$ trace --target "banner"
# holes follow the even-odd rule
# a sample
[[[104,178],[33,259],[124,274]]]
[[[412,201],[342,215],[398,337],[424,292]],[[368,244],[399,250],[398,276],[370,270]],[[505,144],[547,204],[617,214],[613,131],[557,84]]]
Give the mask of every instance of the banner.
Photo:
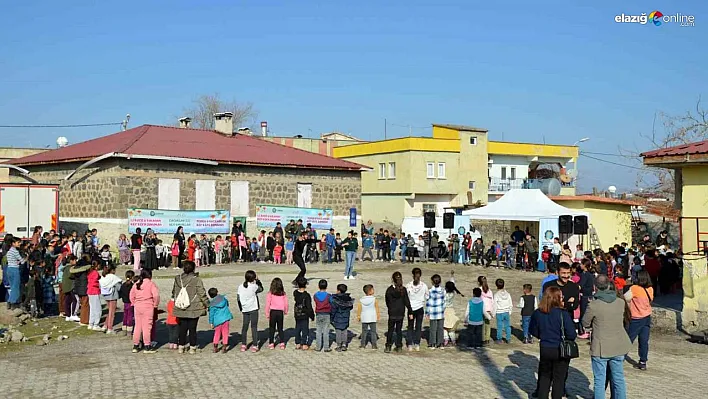
[[[268,228],[275,227],[279,221],[284,228],[291,220],[297,220],[302,219],[304,225],[311,224],[313,228],[317,230],[328,229],[332,228],[333,218],[333,211],[329,209],[286,207],[267,205],[257,205],[256,212],[257,228]]]
[[[550,218],[546,219],[540,219],[539,224],[539,259],[545,245],[550,249],[552,249],[554,242],[554,238],[559,236],[558,232],[559,230],[558,218]]]
[[[356,227],[357,225],[357,209],[355,208],[350,208],[350,215],[349,226],[352,227]]]
[[[143,233],[150,227],[155,233],[162,234],[174,234],[179,226],[183,226],[185,235],[193,233],[196,234],[202,233],[209,234],[229,234],[231,225],[231,221],[228,211],[219,210],[209,211],[189,211],[161,210],[128,208],[129,232],[134,233],[136,228],[140,228]]]

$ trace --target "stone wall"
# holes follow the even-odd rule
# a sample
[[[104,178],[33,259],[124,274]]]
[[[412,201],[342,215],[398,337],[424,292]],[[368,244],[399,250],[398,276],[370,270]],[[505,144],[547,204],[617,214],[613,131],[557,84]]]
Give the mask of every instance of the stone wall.
[[[97,166],[81,170],[68,181],[62,180],[79,164],[67,164],[59,166],[41,166],[29,167],[32,179],[39,183],[60,184],[60,218],[98,218],[127,219],[126,208],[158,208],[158,178],[180,178],[180,207],[184,210],[194,210],[196,201],[195,180],[216,180],[216,208],[229,210],[231,205],[230,181],[249,181],[249,216],[255,216],[256,205],[261,204],[285,206],[297,206],[297,183],[312,183],[312,208],[332,208],[336,216],[347,216],[351,207],[361,208],[361,185],[360,172],[313,170],[293,168],[272,168],[231,165],[212,166],[162,161],[145,161],[114,159],[100,162]],[[27,182],[23,177],[14,175],[10,178],[14,182]]]

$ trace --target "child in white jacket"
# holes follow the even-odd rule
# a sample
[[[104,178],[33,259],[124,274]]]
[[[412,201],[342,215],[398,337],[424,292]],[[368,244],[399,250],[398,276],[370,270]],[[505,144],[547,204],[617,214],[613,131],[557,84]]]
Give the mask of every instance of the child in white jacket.
[[[502,343],[502,331],[506,331],[506,342],[507,344],[511,342],[511,334],[510,317],[513,307],[513,301],[511,295],[504,289],[505,283],[503,279],[497,279],[495,283],[498,290],[494,296],[494,301],[497,324],[497,343]]]

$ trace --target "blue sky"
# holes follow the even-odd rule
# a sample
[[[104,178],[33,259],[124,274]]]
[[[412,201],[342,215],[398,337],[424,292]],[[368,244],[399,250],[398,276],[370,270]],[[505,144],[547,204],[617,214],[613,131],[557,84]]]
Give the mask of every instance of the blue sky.
[[[708,54],[703,49],[708,32],[708,4],[696,1],[621,2],[599,1],[586,5],[554,0],[541,2],[505,1],[480,3],[462,0],[426,1],[234,1],[71,2],[35,1],[5,3],[0,31],[0,124],[73,124],[121,121],[126,113],[132,114],[131,125],[172,123],[196,95],[219,92],[223,98],[254,102],[261,120],[267,120],[273,134],[288,135],[339,130],[370,140],[383,138],[384,118],[389,121],[388,136],[408,135],[408,128],[394,125],[429,126],[432,122],[466,124],[488,128],[492,139],[569,144],[583,137],[591,137],[581,148],[591,152],[617,153],[619,147],[647,149],[649,144],[638,135],[651,132],[655,112],[681,113],[693,108],[699,95],[708,96]],[[0,129],[2,146],[50,146],[62,134],[74,143],[116,131],[112,128],[68,129]],[[613,184],[624,190],[633,188],[636,171],[581,157],[579,182],[583,191]],[[648,13],[654,10],[695,16],[697,26],[615,24],[614,15]],[[414,135],[430,135],[430,129],[414,128]],[[620,157],[597,156],[615,162],[628,163]]]

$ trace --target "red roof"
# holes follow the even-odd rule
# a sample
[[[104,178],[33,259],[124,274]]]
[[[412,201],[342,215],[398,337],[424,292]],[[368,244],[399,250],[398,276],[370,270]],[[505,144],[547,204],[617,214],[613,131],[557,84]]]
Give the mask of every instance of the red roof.
[[[659,149],[639,154],[645,158],[650,158],[668,156],[675,156],[695,154],[708,154],[708,140],[680,145],[677,146]]]
[[[49,151],[13,160],[12,164],[25,166],[82,161],[86,161],[108,153],[186,158],[214,161],[219,163],[274,166],[279,167],[297,167],[321,169],[350,170],[361,170],[364,166],[354,163],[282,145],[246,135],[236,134],[230,137],[212,130],[189,129],[165,126],[143,125],[132,129]]]
[[[577,200],[581,201],[603,203],[623,205],[634,206],[638,206],[642,204],[639,202],[625,199],[602,197],[590,195],[572,195],[566,196],[560,195],[558,196],[550,196],[549,198],[555,201],[568,201]]]

